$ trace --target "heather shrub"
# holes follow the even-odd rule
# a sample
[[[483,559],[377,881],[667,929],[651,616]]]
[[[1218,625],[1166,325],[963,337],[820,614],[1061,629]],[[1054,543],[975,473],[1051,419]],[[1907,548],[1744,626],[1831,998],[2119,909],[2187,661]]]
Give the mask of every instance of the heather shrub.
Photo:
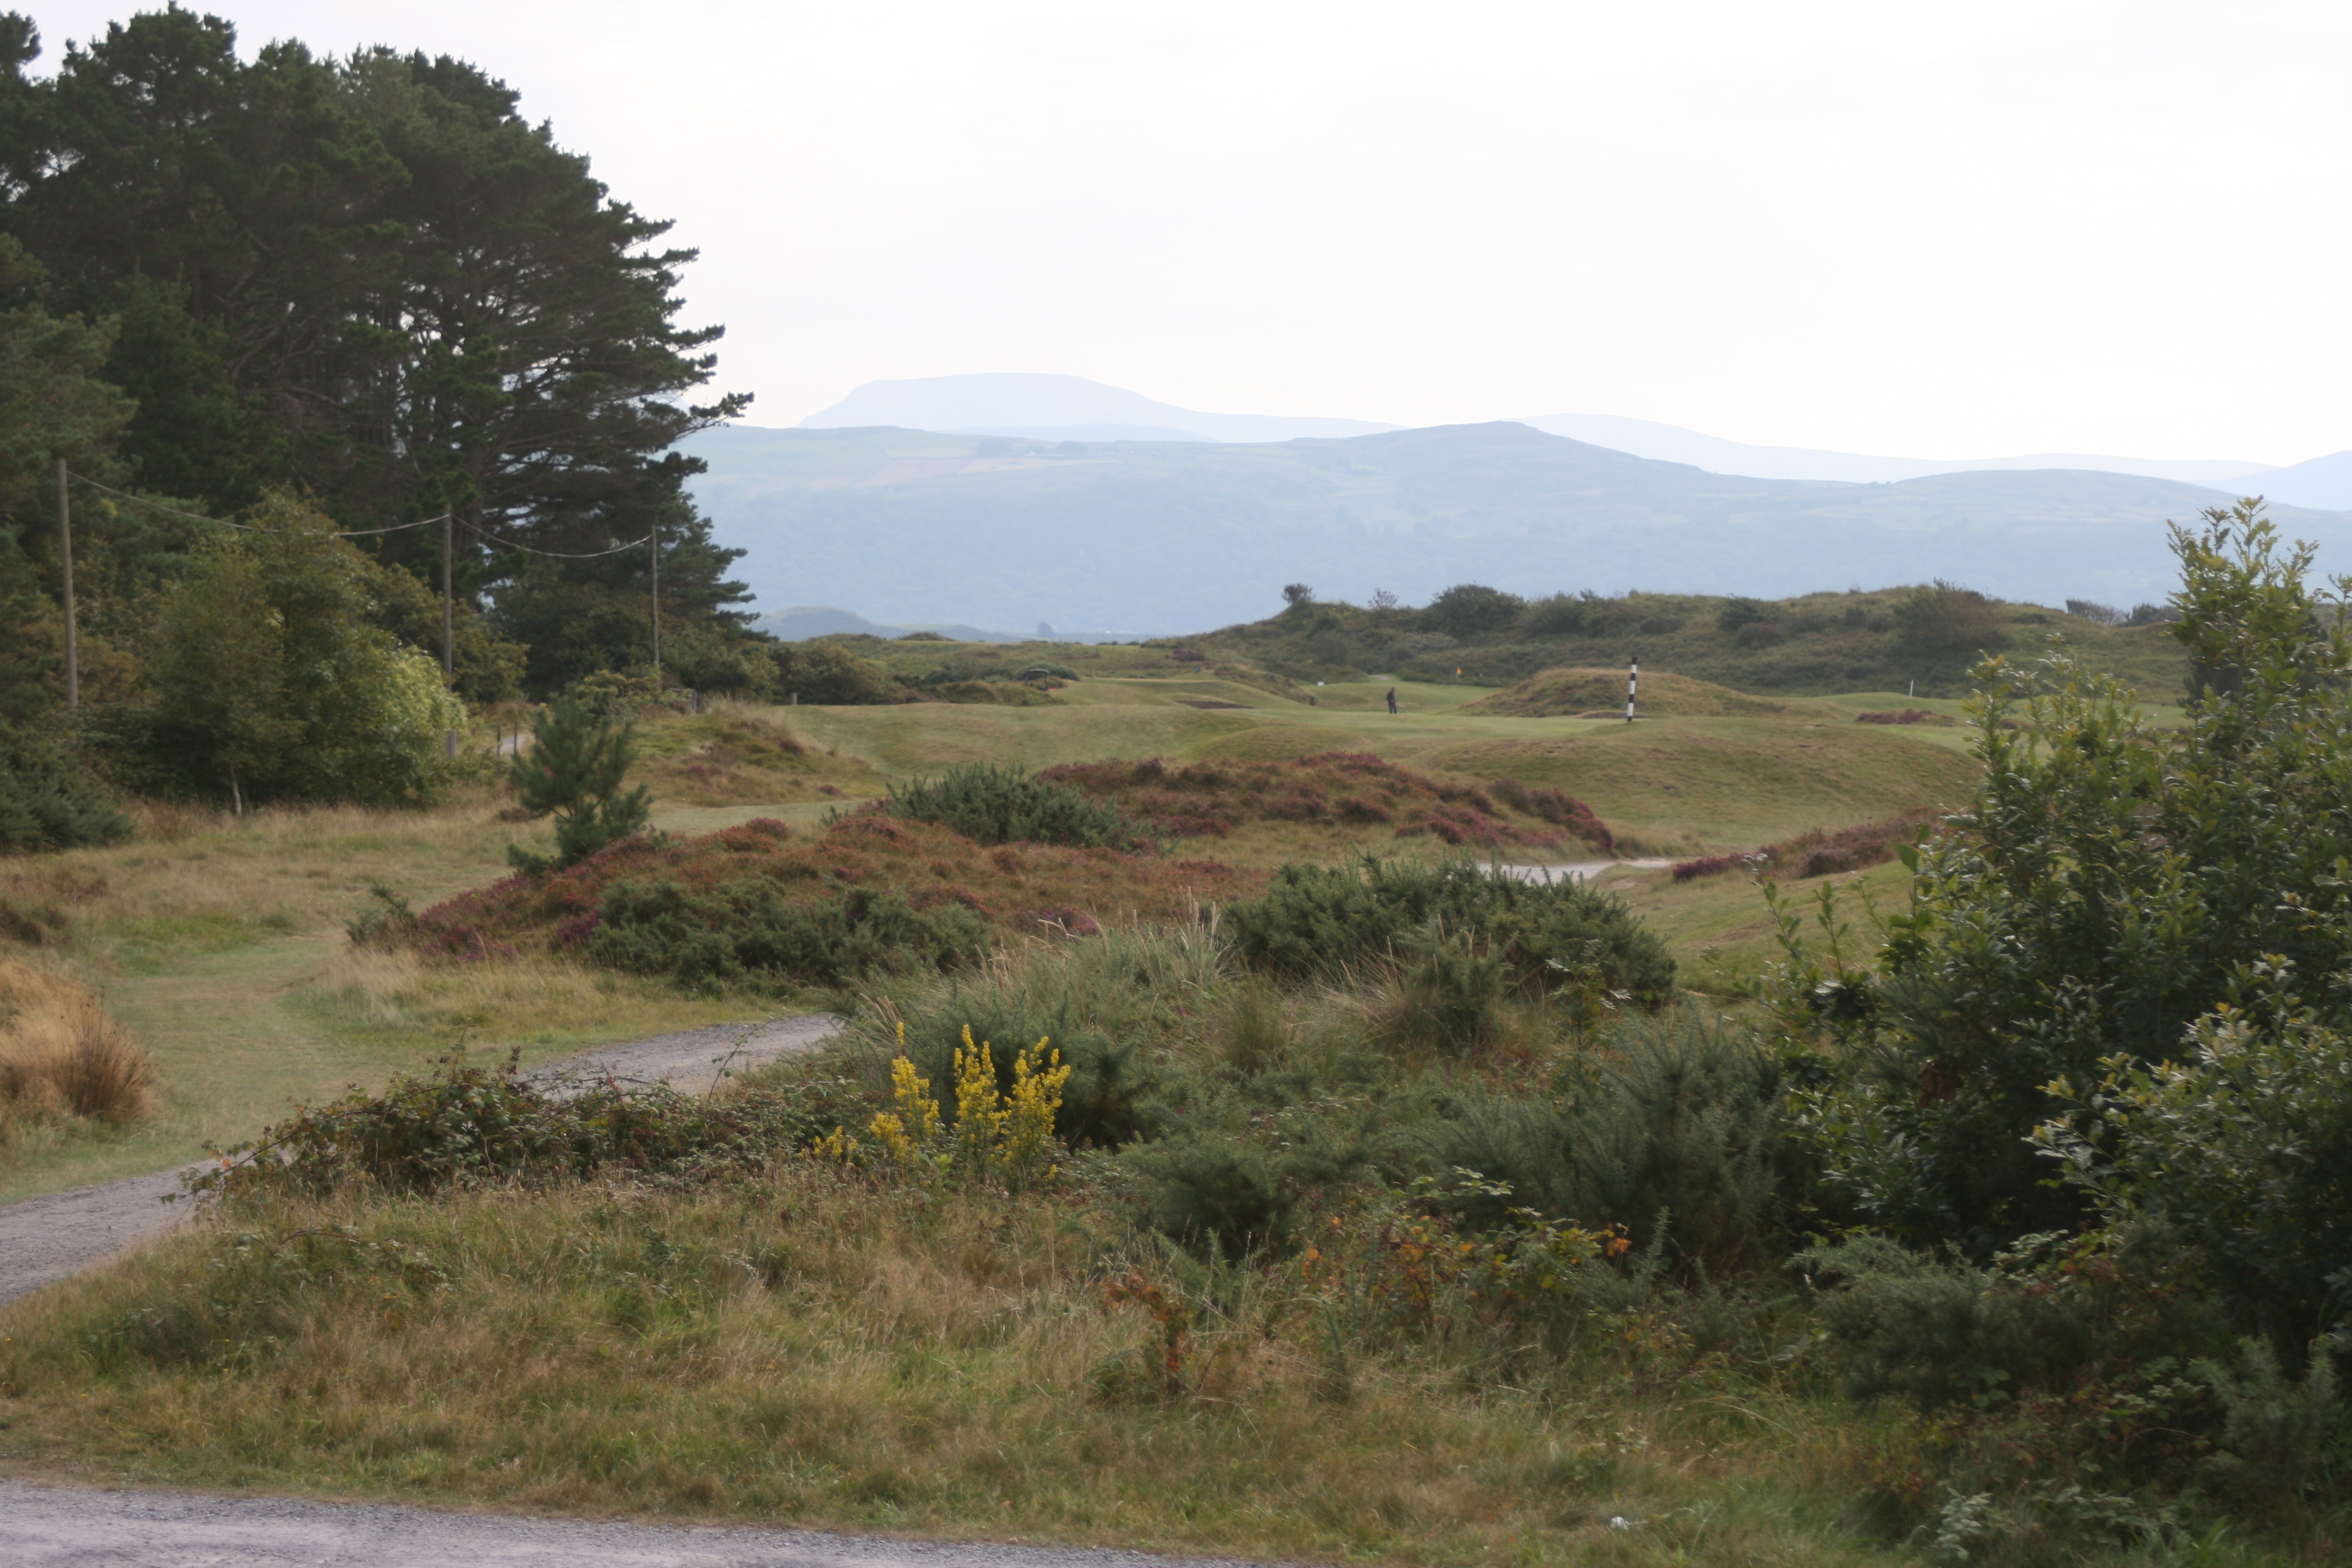
[[[940,824],[986,846],[1018,840],[1085,847],[1139,847],[1139,836],[1115,805],[1092,799],[1078,789],[1010,767],[976,764],[953,769],[937,779],[918,779],[893,790],[887,810],[891,816]]]
[[[687,984],[713,988],[749,982],[778,986],[837,984],[872,973],[908,973],[943,969],[978,957],[990,944],[990,931],[983,919],[954,901],[919,910],[896,892],[862,887],[814,893],[755,875],[697,893],[674,879],[614,883],[603,898],[586,951],[597,962],[633,973],[664,975]]]
[[[1338,976],[1372,965],[1412,963],[1450,941],[1475,944],[1521,994],[1538,994],[1587,978],[1648,1006],[1663,1001],[1672,986],[1675,964],[1663,941],[1645,930],[1620,898],[1574,881],[1528,882],[1492,874],[1466,858],[1432,865],[1367,860],[1351,867],[1285,866],[1262,898],[1235,903],[1224,913],[1238,955],[1252,966],[1289,977]]]

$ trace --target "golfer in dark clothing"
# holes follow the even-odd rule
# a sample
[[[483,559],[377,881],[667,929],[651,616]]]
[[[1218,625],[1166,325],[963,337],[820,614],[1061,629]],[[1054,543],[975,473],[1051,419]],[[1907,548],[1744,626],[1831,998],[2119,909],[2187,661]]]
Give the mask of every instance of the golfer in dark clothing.
[[[1387,710],[1392,714],[1398,713],[1399,708],[1395,688],[1391,688],[1386,694]]]

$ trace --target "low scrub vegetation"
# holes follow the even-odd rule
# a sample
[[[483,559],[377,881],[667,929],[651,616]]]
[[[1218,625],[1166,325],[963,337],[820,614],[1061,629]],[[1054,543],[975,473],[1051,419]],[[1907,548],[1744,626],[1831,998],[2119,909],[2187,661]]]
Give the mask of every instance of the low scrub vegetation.
[[[1896,858],[1901,847],[1917,841],[1937,819],[1932,813],[1916,812],[1835,830],[1813,829],[1748,852],[1701,857],[1678,862],[1670,868],[1673,879],[1679,882],[1738,871],[1751,875],[1788,879],[1803,879],[1855,871]]]
[[[1437,779],[1369,754],[1323,752],[1279,762],[1169,763],[1161,760],[1063,764],[1045,770],[1040,778],[1114,805],[1132,820],[1172,839],[1224,837],[1247,826],[1270,823],[1310,824],[1381,832],[1401,839],[1429,837],[1449,846],[1559,850],[1570,837],[1606,854],[1612,845],[1609,828],[1583,804],[1553,789],[1508,781],[1485,787]]]
[[[1094,798],[1055,774],[1034,774],[1016,768],[978,764],[953,769],[937,778],[920,778],[891,790],[888,815],[908,820],[939,824],[988,847],[1016,841],[1095,848],[1142,848],[1143,841],[1115,804]]]
[[[701,837],[627,839],[563,871],[518,877],[442,902],[383,936],[447,962],[531,952],[577,952],[598,962],[699,984],[746,983],[783,988],[838,983],[869,972],[908,973],[965,962],[1003,936],[1089,932],[1112,921],[1188,919],[1198,905],[1257,890],[1264,875],[1213,861],[1018,841],[985,846],[944,826],[863,810],[811,833],[764,818]]]

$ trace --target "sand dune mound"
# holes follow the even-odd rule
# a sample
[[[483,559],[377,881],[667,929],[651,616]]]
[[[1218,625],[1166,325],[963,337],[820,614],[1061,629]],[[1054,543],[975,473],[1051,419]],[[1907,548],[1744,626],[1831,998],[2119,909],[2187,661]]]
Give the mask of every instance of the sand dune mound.
[[[1626,672],[1622,668],[1562,668],[1540,671],[1516,685],[1465,705],[1460,711],[1472,714],[1529,717],[1543,717],[1623,711],[1626,693]],[[1747,696],[1726,687],[1682,676],[1644,670],[1640,677],[1638,712],[1655,717],[1712,717],[1771,714],[1788,710],[1783,703]]]

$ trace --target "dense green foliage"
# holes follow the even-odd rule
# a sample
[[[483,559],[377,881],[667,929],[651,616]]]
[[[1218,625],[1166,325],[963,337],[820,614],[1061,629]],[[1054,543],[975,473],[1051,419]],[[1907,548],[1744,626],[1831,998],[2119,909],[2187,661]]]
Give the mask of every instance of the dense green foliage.
[[[295,42],[274,42],[243,61],[229,22],[177,8],[136,16],[65,50],[49,78],[29,74],[41,43],[28,17],[0,15],[0,406],[37,401],[0,451],[0,512],[16,521],[49,511],[28,492],[57,455],[85,475],[228,517],[289,486],[312,498],[341,528],[366,531],[369,552],[436,588],[446,569],[471,611],[488,605],[499,638],[458,645],[461,688],[499,697],[524,647],[534,689],[555,689],[584,671],[651,661],[650,548],[621,548],[659,534],[664,623],[700,675],[723,689],[744,595],[685,489],[702,465],[672,449],[683,436],[740,412],[742,396],[696,406],[690,395],[710,380],[719,328],[681,326],[677,284],[693,252],[658,247],[668,226],[616,200],[495,78],[458,59],[374,48],[328,60]],[[438,616],[403,636],[441,653]],[[454,532],[413,526],[454,512]]]
[[[149,651],[142,700],[117,714],[119,742],[141,781],[168,792],[241,803],[281,799],[343,799],[392,804],[426,799],[448,773],[444,735],[464,717],[432,659],[373,624],[383,573],[309,507],[278,495],[256,510],[254,528],[216,537],[197,548],[183,578],[162,599]]]
[[[977,914],[952,901],[919,910],[895,892],[862,888],[814,894],[766,878],[749,878],[698,893],[673,880],[616,883],[603,898],[586,950],[596,961],[634,973],[666,975],[688,984],[765,983],[781,986],[839,984],[873,973],[903,973],[951,967],[976,958],[990,945],[990,928]]]
[[[129,821],[66,738],[51,725],[12,725],[0,718],[0,853],[60,848],[113,841],[130,833]]]
[[[534,816],[554,816],[558,853],[552,865],[561,869],[576,864],[614,842],[643,831],[650,813],[650,792],[645,785],[623,788],[634,757],[634,720],[596,711],[579,697],[566,693],[534,718],[532,746],[511,758],[508,773],[521,809]],[[509,860],[525,870],[545,870],[540,858],[510,846]]]
[[[1387,962],[1419,967],[1451,987],[1474,986],[1477,981],[1456,977],[1464,970],[1492,971],[1497,983],[1530,994],[1590,983],[1652,1006],[1667,998],[1675,964],[1664,942],[1643,928],[1620,898],[1567,879],[1538,883],[1494,874],[1467,858],[1433,865],[1370,860],[1359,867],[1285,866],[1263,899],[1238,903],[1225,912],[1239,954],[1250,963],[1286,976],[1332,975]]]
[[[2115,681],[2091,675],[2062,651],[2032,666],[1989,665],[1977,720],[1986,773],[1971,808],[1919,851],[1916,899],[1866,972],[1805,981],[1871,1068],[1822,1100],[1814,1126],[1835,1157],[1834,1180],[1858,1213],[1917,1240],[1958,1241],[1982,1258],[2014,1236],[2071,1223],[2082,1200],[2049,1184],[2050,1166],[2024,1141],[2034,1127],[2098,1084],[2116,1060],[2145,1068],[2193,1053],[2192,1025],[2219,1006],[2249,1007],[2275,986],[2336,1026],[2352,1017],[2352,950],[2343,866],[2352,862],[2352,709],[2345,692],[2352,645],[2307,595],[2308,551],[2280,552],[2271,527],[2244,507],[2178,539],[2185,577],[2175,633],[2205,667],[2235,672],[2192,707],[2185,732],[2155,728]]]
[[[984,846],[1016,840],[1085,847],[1134,848],[1140,841],[1138,830],[1113,804],[1096,800],[1069,784],[1044,779],[1016,767],[972,764],[953,769],[936,778],[920,778],[893,788],[888,811],[892,816],[940,824]]]

